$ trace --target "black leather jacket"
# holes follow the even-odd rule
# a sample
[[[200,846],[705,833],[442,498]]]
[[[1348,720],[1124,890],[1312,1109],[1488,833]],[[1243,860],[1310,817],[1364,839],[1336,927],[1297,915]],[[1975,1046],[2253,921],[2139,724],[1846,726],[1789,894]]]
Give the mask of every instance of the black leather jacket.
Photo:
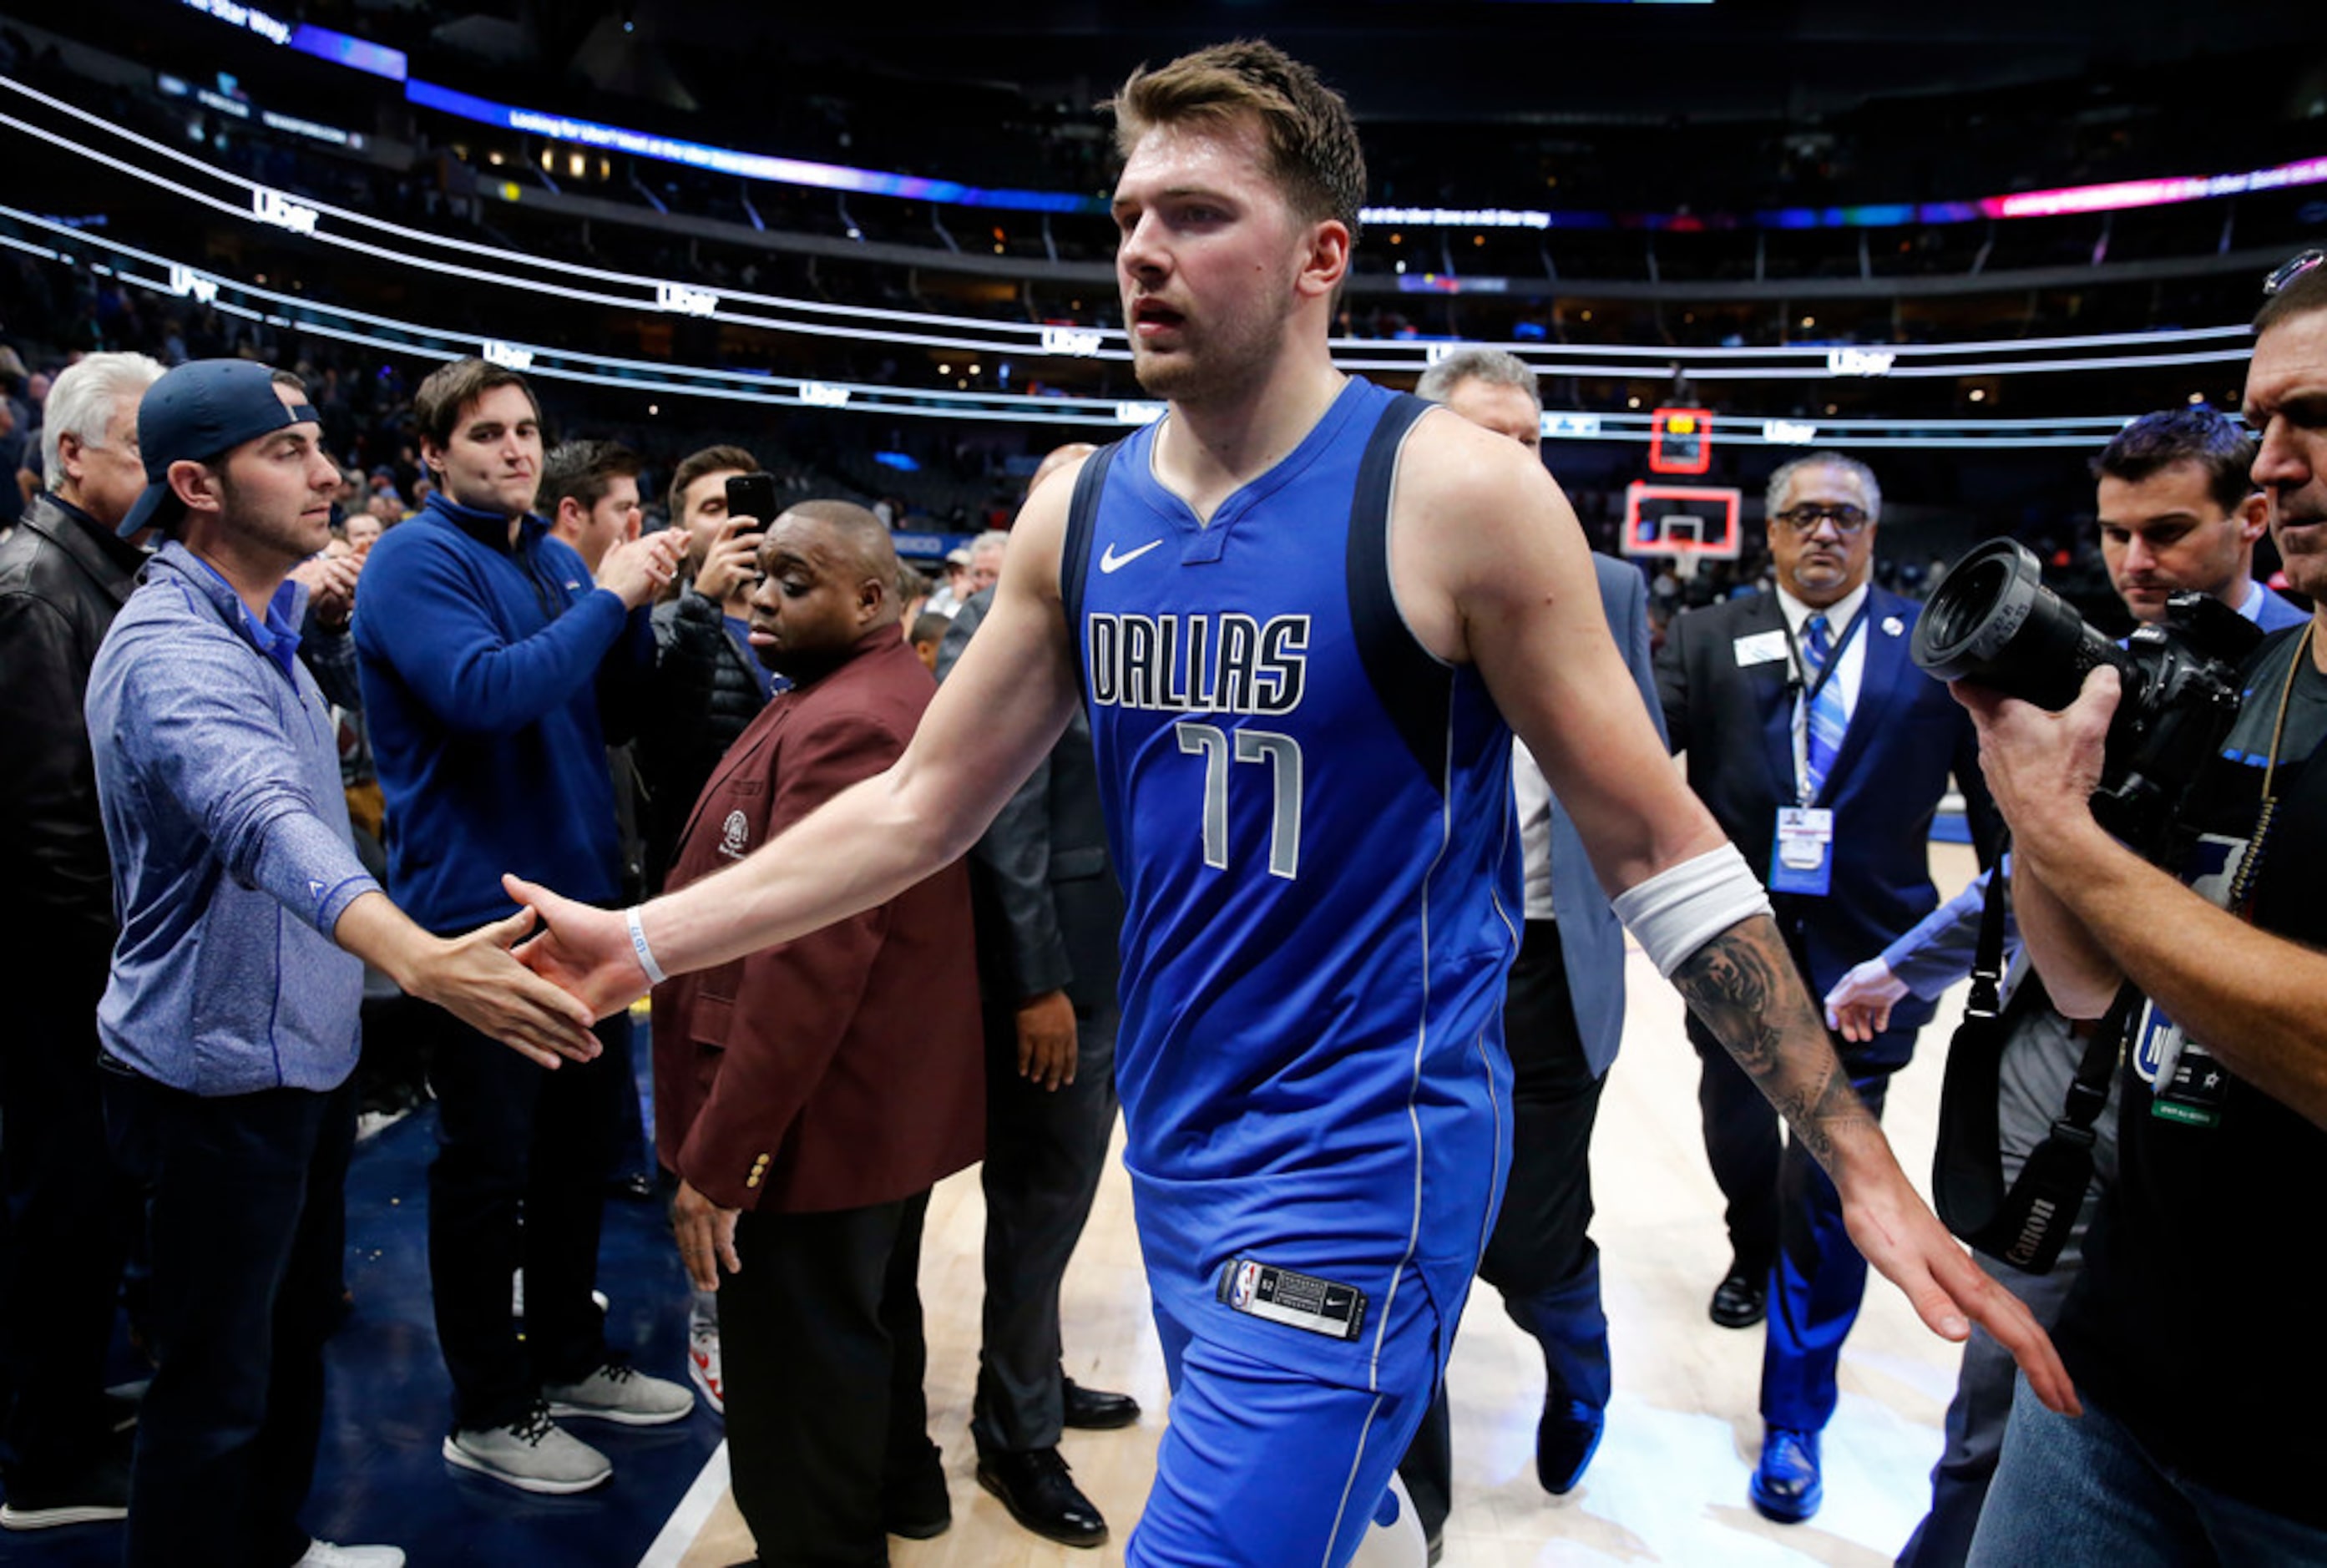
[[[722,757],[765,705],[760,686],[726,625],[721,607],[688,588],[677,600],[657,607],[651,616],[657,648],[652,695],[643,714],[632,751],[647,793],[646,809],[641,812],[646,838],[646,874],[650,889],[658,891],[697,797]]]
[[[109,863],[82,707],[89,673],[105,633],[133,590],[145,555],[74,508],[43,492],[29,504],[18,526],[0,545],[0,949],[17,956],[107,954],[116,930]]]

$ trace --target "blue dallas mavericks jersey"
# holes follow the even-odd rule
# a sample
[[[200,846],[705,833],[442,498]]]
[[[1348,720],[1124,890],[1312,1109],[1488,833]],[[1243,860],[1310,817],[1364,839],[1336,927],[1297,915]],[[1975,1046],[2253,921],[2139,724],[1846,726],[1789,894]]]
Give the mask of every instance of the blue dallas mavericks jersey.
[[[1126,895],[1117,1071],[1145,1261],[1159,1303],[1194,1333],[1346,1387],[1411,1387],[1444,1353],[1498,1204],[1511,1126],[1500,1019],[1504,975],[1519,943],[1519,849],[1509,791],[1510,735],[1475,672],[1435,660],[1399,620],[1388,580],[1387,509],[1399,441],[1427,406],[1354,379],[1292,454],[1223,503],[1208,527],[1152,476],[1153,425],[1087,462],[1062,553],[1062,595],[1076,638],[1113,853]],[[1347,1341],[1234,1311],[1215,1295],[1238,1259],[1303,1272],[1364,1293],[1367,1320]]]

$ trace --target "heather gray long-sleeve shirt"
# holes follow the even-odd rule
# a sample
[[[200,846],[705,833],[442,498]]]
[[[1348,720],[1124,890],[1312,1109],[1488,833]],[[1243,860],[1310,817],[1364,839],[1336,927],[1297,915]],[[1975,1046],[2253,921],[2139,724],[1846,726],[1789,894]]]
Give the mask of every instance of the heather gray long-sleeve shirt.
[[[329,709],[313,677],[295,657],[305,589],[287,581],[257,621],[212,568],[174,542],[164,546],[106,636],[92,669],[85,705],[121,929],[97,1022],[105,1051],[148,1078],[202,1096],[228,1096],[284,1087],[328,1091],[345,1080],[357,1061],[362,963],[330,939],[340,916],[357,897],[379,889],[354,855]]]

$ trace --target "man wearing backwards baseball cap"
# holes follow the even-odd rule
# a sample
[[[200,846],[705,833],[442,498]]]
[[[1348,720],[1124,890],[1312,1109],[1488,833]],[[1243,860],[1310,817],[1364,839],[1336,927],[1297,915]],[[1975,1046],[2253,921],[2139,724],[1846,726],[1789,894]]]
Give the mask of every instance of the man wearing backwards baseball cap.
[[[118,1161],[151,1184],[152,1321],[160,1366],[144,1405],[132,1472],[125,1562],[397,1568],[401,1551],[313,1541],[296,1521],[312,1478],[324,1395],[322,1349],[337,1304],[363,960],[546,1066],[595,1054],[585,1015],[509,957],[530,910],[451,940],[427,935],[392,904],[354,855],[327,705],[295,653],[306,591],[287,574],[325,544],[338,475],[297,378],[246,361],[208,360],[173,369],[145,394],[137,426],[148,485],[122,527],[169,533],[95,658],[85,703],[121,926],[97,1022],[105,1056],[107,1135]]]

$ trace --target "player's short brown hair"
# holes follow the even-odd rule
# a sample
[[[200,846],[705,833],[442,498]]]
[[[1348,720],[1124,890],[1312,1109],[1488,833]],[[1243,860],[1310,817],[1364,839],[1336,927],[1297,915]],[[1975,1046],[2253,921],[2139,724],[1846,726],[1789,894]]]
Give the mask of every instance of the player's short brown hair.
[[[1155,70],[1135,69],[1107,106],[1116,117],[1116,149],[1126,160],[1141,138],[1154,126],[1194,121],[1225,122],[1248,114],[1257,117],[1264,130],[1273,173],[1295,212],[1305,219],[1337,219],[1356,237],[1368,182],[1355,123],[1343,98],[1322,83],[1313,70],[1263,41],[1237,41],[1194,51]]]

